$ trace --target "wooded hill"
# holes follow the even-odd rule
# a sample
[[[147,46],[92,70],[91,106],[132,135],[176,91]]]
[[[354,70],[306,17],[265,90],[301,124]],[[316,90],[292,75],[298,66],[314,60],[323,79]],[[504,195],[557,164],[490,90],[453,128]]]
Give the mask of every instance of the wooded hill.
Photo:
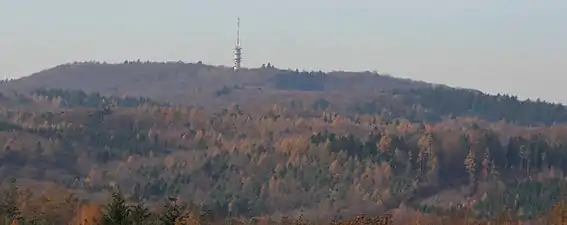
[[[236,217],[274,217],[303,215],[310,219],[346,218],[361,214],[376,215],[393,211],[402,217],[410,209],[432,214],[447,212],[457,207],[466,208],[476,219],[487,219],[508,212],[518,219],[534,219],[546,212],[565,194],[564,172],[567,168],[567,114],[564,106],[540,101],[521,101],[512,96],[483,94],[477,91],[437,86],[371,74],[324,73],[304,73],[266,68],[233,73],[226,68],[170,63],[132,63],[117,65],[87,63],[61,66],[29,77],[1,84],[0,111],[0,141],[4,146],[0,153],[0,179],[5,182],[15,178],[22,187],[50,190],[57,186],[56,192],[36,192],[24,200],[16,201],[22,215],[30,217],[50,208],[36,209],[30,201],[42,202],[46,199],[65,199],[70,192],[89,204],[104,203],[112,187],[119,187],[129,201],[145,202],[150,206],[174,195],[188,202],[205,204],[217,218]],[[185,89],[165,88],[174,75],[155,68],[177,68],[185,72],[194,67],[210,71],[208,76],[195,75],[195,81]],[[79,208],[58,213],[72,218]],[[127,83],[137,76],[147,84]],[[374,88],[381,82],[391,82],[383,88]],[[74,90],[59,89],[75,83]],[[166,73],[152,85],[149,77],[158,78]],[[298,84],[306,80],[315,80],[310,84]],[[366,83],[357,89],[355,83]],[[54,71],[67,71],[64,76]],[[224,75],[213,71],[227,71]]]
[[[522,125],[563,123],[567,121],[567,114],[564,106],[536,100],[520,101],[517,97],[508,95],[488,95],[478,91],[432,84],[387,76],[372,72],[305,72],[277,69],[271,65],[261,68],[245,69],[235,72],[230,68],[210,66],[198,63],[169,62],[159,63],[153,62],[127,61],[122,64],[109,64],[97,62],[79,62],[62,65],[33,74],[29,76],[7,82],[0,83],[0,91],[8,94],[37,92],[38,89],[48,89],[79,90],[88,94],[93,93],[109,96],[127,96],[148,98],[177,105],[203,107],[207,109],[219,110],[232,104],[237,104],[244,109],[258,105],[277,104],[284,107],[301,108],[312,110],[327,110],[351,116],[362,114],[377,115],[390,118],[406,118],[412,121],[439,121],[444,118],[459,116],[476,116],[491,121],[503,120]]]
[[[122,96],[124,95],[149,97],[156,100],[173,102],[188,105],[210,106],[215,105],[221,107],[231,103],[253,103],[288,100],[293,97],[298,98],[324,96],[329,94],[342,95],[363,90],[365,94],[376,91],[397,88],[404,89],[418,87],[429,87],[426,83],[408,80],[404,80],[369,72],[334,72],[330,73],[314,72],[305,72],[277,69],[272,66],[263,68],[245,69],[234,72],[231,68],[208,66],[210,65],[175,62],[162,63],[137,61],[120,64],[107,64],[95,62],[80,62],[62,65],[36,73],[30,76],[8,82],[0,85],[0,90],[25,92],[43,88],[47,88],[80,90],[90,93],[96,92],[106,95]]]

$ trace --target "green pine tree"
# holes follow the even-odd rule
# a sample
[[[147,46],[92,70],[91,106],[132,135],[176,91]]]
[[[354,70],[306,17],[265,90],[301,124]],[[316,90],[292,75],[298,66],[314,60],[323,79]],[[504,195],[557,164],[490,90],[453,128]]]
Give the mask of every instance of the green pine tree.
[[[131,224],[129,220],[130,214],[130,207],[125,203],[125,199],[120,191],[114,191],[112,194],[112,199],[110,203],[104,208],[103,214],[100,225],[129,225]]]
[[[130,218],[131,224],[136,225],[140,225],[145,224],[149,218],[150,218],[151,214],[148,209],[144,204],[145,203],[141,202],[131,207],[129,217],[130,215]]]
[[[21,218],[20,213],[16,199],[18,194],[18,187],[14,178],[11,182],[9,189],[5,192],[0,200],[0,216],[4,217],[6,220],[11,221],[15,219],[16,219],[20,220]]]
[[[177,199],[178,198],[173,197],[169,197],[168,201],[165,206],[165,210],[164,214],[160,217],[161,224],[166,225],[175,225],[175,222],[181,217],[182,213],[182,206],[178,204]]]

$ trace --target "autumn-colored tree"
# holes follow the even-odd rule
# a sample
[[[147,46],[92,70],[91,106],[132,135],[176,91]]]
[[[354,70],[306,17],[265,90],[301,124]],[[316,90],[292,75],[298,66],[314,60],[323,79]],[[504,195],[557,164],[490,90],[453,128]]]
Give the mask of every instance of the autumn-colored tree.
[[[519,221],[513,218],[512,214],[509,209],[507,209],[503,211],[498,215],[496,216],[495,221],[496,224],[501,225],[499,224],[506,225],[514,225],[519,224]]]
[[[378,147],[381,151],[385,151],[390,152],[388,151],[393,151],[393,140],[391,136],[389,135],[386,135],[382,136],[379,142]]]
[[[567,224],[567,201],[560,201],[554,205],[550,211],[546,216],[545,220],[546,224],[553,225],[562,225]]]
[[[74,219],[73,220],[73,224],[80,225],[98,225],[98,223],[102,221],[101,220],[102,211],[100,207],[101,206],[89,204],[83,204],[85,205],[81,205],[79,209],[78,209]]]
[[[431,183],[438,183],[439,163],[436,151],[437,151],[438,145],[436,140],[432,133],[428,132],[422,136],[418,142],[418,145],[421,151],[423,151],[426,155],[426,167],[427,175]]]
[[[476,162],[477,164],[475,152],[471,149],[468,153],[465,159],[464,164],[469,176],[469,184],[472,186],[474,186],[476,182]]]

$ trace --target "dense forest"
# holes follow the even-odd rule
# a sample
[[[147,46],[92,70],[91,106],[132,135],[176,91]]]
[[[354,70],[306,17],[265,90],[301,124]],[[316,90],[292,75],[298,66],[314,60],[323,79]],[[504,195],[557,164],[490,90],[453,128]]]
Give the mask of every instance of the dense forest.
[[[131,95],[46,87],[27,90],[13,88],[34,77],[4,82],[0,99],[0,177],[1,184],[0,211],[5,223],[34,224],[135,224],[261,223],[309,223],[324,224],[333,220],[348,224],[376,224],[388,221],[392,224],[463,224],[501,220],[550,224],[550,220],[560,219],[565,206],[567,159],[567,114],[565,106],[542,101],[520,100],[510,95],[489,95],[477,91],[416,83],[409,87],[406,80],[389,81],[400,85],[391,88],[349,90],[336,86],[332,79],[355,83],[369,79],[366,75],[289,71],[279,71],[272,67],[257,69],[271,85],[250,87],[250,83],[220,83],[218,89],[209,88],[206,95],[183,93],[185,102],[157,94],[155,99],[146,95]],[[249,91],[267,94],[256,98],[253,105],[246,101]],[[80,67],[108,68],[114,65],[80,63]],[[149,66],[153,63],[130,62],[119,67]],[[226,103],[213,106],[205,103],[220,99]],[[211,70],[223,70],[219,68],[200,65]],[[189,66],[179,62],[179,68]]]

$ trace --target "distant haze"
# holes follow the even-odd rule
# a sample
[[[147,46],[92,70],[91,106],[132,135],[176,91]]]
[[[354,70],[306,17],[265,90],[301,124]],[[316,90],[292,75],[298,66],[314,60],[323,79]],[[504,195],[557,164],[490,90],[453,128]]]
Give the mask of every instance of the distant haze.
[[[158,61],[172,60],[195,61],[201,60],[205,63],[229,65],[234,42],[236,17],[240,15],[242,23],[243,67],[256,67],[268,61],[281,68],[318,69],[326,71],[335,70],[375,70],[397,76],[462,87],[473,88],[492,93],[501,92],[516,94],[524,98],[536,98],[567,103],[567,94],[564,87],[567,82],[567,47],[567,0],[530,1],[526,0],[468,1],[431,0],[425,1],[359,0],[355,1],[333,0],[240,1],[212,0],[164,0],[160,1],[140,0],[107,0],[87,1],[65,0],[2,0],[0,4],[0,77],[20,77],[59,64],[72,61],[95,60],[114,62],[136,59]]]

